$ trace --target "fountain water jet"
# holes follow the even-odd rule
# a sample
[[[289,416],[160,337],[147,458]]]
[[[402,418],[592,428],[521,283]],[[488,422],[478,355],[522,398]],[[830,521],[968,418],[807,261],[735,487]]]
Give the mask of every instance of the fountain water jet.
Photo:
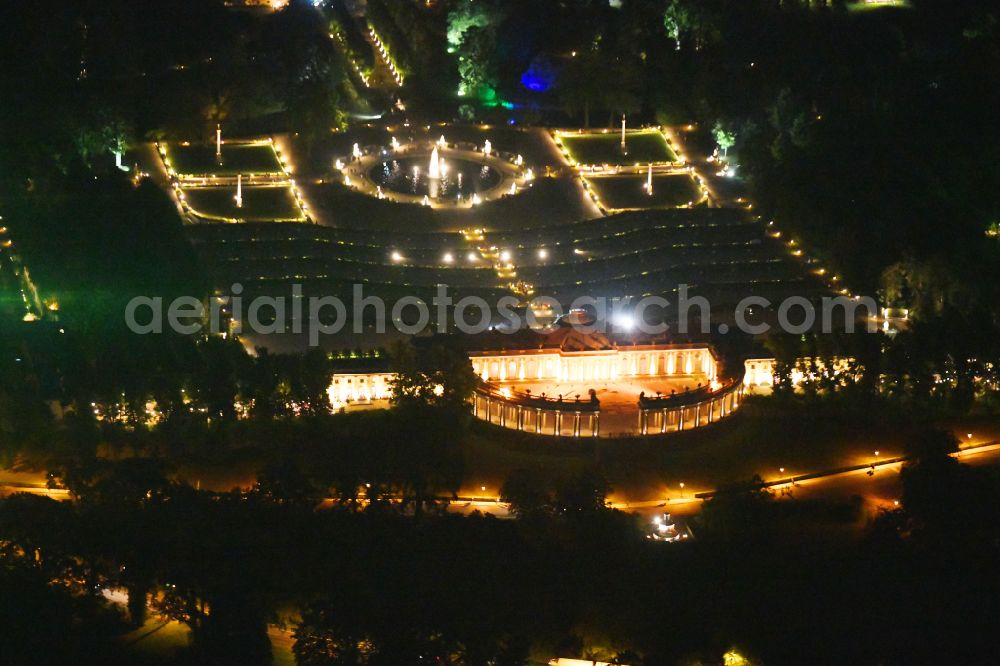
[[[440,172],[441,168],[438,148],[435,146],[432,151],[428,168],[428,173],[429,181],[428,185],[429,195],[436,199],[439,193]]]
[[[440,166],[438,149],[436,146],[432,151],[428,170],[429,172],[429,178],[434,179],[440,178]]]
[[[237,208],[242,208],[243,204],[242,189],[242,175],[238,173],[237,180],[237,188],[235,198]]]

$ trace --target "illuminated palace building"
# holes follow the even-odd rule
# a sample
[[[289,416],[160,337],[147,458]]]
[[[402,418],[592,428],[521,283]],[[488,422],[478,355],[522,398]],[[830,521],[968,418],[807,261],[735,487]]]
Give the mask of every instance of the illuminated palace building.
[[[478,351],[469,353],[473,369],[482,381],[473,398],[473,411],[480,418],[504,427],[537,434],[572,437],[589,436],[624,436],[665,434],[704,426],[730,415],[738,406],[743,392],[742,377],[723,378],[714,350],[706,344],[637,343],[617,344],[601,333],[584,333],[570,326],[536,337],[536,345],[509,346],[501,351]]]
[[[372,405],[387,402],[391,395],[391,388],[390,383],[393,377],[392,373],[380,372],[339,372],[334,375],[327,392],[331,404],[336,408],[352,405]]]
[[[705,344],[652,342],[617,344],[599,332],[585,333],[568,325],[543,333],[527,331],[516,335],[479,336],[470,344],[494,350],[469,351],[470,363],[481,381],[469,405],[477,417],[499,426],[538,435],[572,437],[661,435],[705,426],[731,415],[739,406],[744,389],[742,369],[738,376],[727,376],[711,347]],[[386,372],[355,372],[335,374],[329,395],[335,407],[370,404],[388,400],[391,375]]]
[[[636,345],[624,348],[613,347],[590,350],[563,350],[531,349],[505,353],[477,352],[470,355],[475,373],[485,382],[542,382],[547,381],[564,382],[613,381],[622,378],[643,376],[656,377],[702,377],[709,381],[715,379],[716,361],[713,353],[709,347],[682,347],[674,345]]]

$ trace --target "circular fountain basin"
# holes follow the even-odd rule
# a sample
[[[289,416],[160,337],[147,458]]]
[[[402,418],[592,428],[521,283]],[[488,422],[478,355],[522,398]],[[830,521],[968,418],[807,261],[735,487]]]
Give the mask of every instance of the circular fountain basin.
[[[431,154],[401,157],[387,157],[376,162],[368,171],[368,178],[375,184],[385,190],[407,195],[445,199],[468,199],[474,194],[483,193],[496,187],[503,181],[503,175],[492,166],[471,160],[449,156],[440,160],[438,178],[432,178],[430,166]]]

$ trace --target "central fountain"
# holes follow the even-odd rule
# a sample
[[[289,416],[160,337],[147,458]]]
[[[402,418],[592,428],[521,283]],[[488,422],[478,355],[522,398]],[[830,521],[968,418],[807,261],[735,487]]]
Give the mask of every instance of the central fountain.
[[[503,157],[487,139],[477,148],[465,149],[449,147],[443,136],[423,144],[413,143],[404,145],[390,140],[393,150],[382,149],[361,151],[359,145],[352,151],[354,166],[342,159],[336,162],[347,179],[348,173],[358,173],[364,181],[360,187],[378,198],[388,198],[401,203],[421,204],[435,208],[448,207],[467,207],[519,192],[534,177],[531,169],[523,168],[524,157]]]

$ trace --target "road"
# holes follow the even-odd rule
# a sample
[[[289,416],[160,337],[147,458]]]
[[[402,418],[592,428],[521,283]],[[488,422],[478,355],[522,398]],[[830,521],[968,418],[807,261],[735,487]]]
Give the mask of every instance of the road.
[[[791,482],[786,478],[764,479],[779,498],[787,497],[843,503],[848,502],[855,496],[861,497],[866,508],[873,513],[877,509],[894,507],[901,494],[900,472],[903,462],[896,460],[874,464],[874,474],[871,466],[846,471],[836,470],[796,476]],[[665,512],[680,516],[694,515],[700,510],[706,494],[711,494],[711,489],[693,489],[692,493],[676,498],[614,504],[615,508],[650,516]],[[1000,442],[989,442],[965,447],[955,455],[962,463],[973,465],[987,465],[1000,463]],[[802,479],[798,476],[807,476],[811,478]]]
[[[779,477],[764,480],[778,496],[839,502],[846,502],[855,496],[861,497],[869,510],[893,507],[901,494],[899,474],[903,463],[900,458],[888,461],[847,469],[842,469],[796,474],[795,478]],[[704,501],[715,490],[710,488],[683,488],[671,497],[658,497],[640,501],[622,502],[611,499],[610,507],[646,516],[651,516],[666,512],[679,516],[690,516],[698,513]],[[38,474],[0,472],[0,497],[19,492],[28,492],[47,496],[59,500],[70,499],[67,490],[45,488],[44,475]],[[504,518],[511,517],[506,507],[494,494],[484,492],[482,496],[461,496],[449,504],[449,512],[466,515],[476,511]],[[963,463],[977,466],[1000,464],[1000,441],[969,443],[954,455]]]
[[[862,498],[868,511],[893,507],[901,494],[900,473],[903,461],[895,460],[874,464],[874,473],[870,475],[871,465],[845,471],[842,469],[798,474],[789,481],[789,477],[765,479],[769,487],[780,498],[790,497],[835,502],[849,502],[854,495]],[[621,502],[611,501],[612,508],[651,517],[665,512],[677,516],[690,516],[698,513],[704,501],[715,489],[706,488],[680,488],[675,496],[653,498],[641,501]],[[973,443],[962,448],[955,456],[964,464],[979,465],[1000,464],[1000,440],[983,443]],[[476,498],[463,498],[451,504],[449,510],[463,515],[477,510],[502,517],[510,517],[506,507],[495,498],[480,497]]]

